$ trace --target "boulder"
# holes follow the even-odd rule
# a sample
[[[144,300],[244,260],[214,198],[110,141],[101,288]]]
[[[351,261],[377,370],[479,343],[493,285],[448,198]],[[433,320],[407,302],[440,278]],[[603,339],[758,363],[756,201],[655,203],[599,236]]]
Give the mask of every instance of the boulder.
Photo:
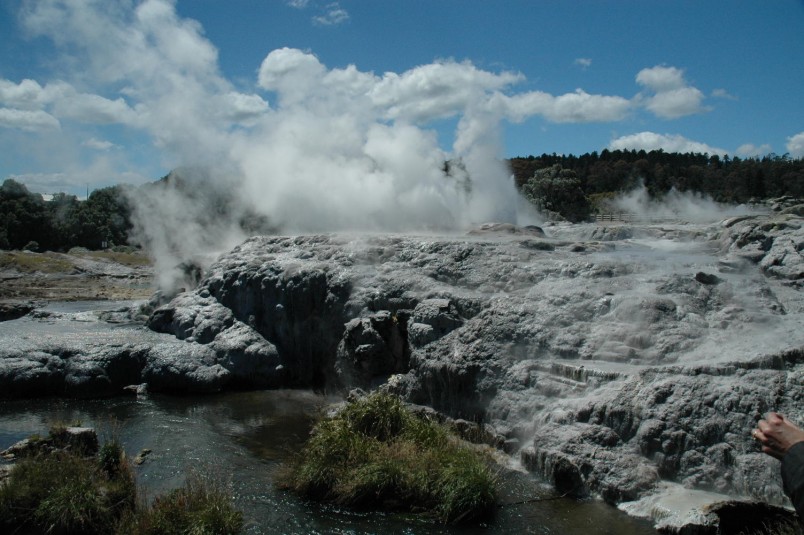
[[[31,312],[35,309],[35,304],[28,302],[10,301],[12,302],[6,302],[0,303],[0,322],[5,321],[13,320],[24,316]]]

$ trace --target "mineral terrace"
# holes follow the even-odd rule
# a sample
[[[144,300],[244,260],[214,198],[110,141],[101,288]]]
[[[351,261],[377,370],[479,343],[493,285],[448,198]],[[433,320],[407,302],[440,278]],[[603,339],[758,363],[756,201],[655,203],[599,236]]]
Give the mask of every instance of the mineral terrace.
[[[804,415],[804,231],[801,217],[792,212],[736,218],[709,225],[554,225],[543,228],[488,224],[466,235],[319,235],[252,238],[217,259],[198,286],[150,312],[146,327],[119,325],[133,316],[127,311],[107,312],[102,318],[39,313],[0,325],[6,344],[0,350],[0,391],[5,397],[47,393],[80,396],[113,395],[129,384],[148,383],[150,390],[208,392],[231,388],[310,387],[332,389],[383,387],[454,418],[486,425],[494,443],[565,492],[578,496],[594,494],[614,504],[639,503],[684,487],[707,496],[754,498],[785,505],[776,462],[760,453],[748,432],[768,410],[778,410],[801,422]],[[57,326],[66,320],[78,325],[69,335]]]

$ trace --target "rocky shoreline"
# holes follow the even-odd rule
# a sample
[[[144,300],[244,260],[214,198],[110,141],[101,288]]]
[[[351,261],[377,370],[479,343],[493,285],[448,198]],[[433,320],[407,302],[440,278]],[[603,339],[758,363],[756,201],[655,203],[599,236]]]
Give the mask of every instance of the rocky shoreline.
[[[802,419],[804,344],[804,263],[802,218],[795,212],[736,218],[712,225],[555,225],[544,230],[490,225],[469,236],[331,235],[250,238],[211,266],[198,286],[153,311],[145,327],[125,324],[137,315],[126,308],[101,317],[33,313],[12,322],[0,323],[0,335],[8,341],[0,351],[0,391],[4,397],[39,395],[98,396],[119,394],[129,384],[147,383],[151,391],[210,392],[234,388],[309,387],[335,389],[383,387],[452,417],[491,426],[498,444],[564,492],[579,496],[596,495],[613,504],[641,504],[667,491],[667,485],[702,491],[713,501],[738,497],[785,505],[776,463],[759,452],[748,433],[761,414],[774,409]],[[80,326],[80,335],[65,337],[64,321]]]

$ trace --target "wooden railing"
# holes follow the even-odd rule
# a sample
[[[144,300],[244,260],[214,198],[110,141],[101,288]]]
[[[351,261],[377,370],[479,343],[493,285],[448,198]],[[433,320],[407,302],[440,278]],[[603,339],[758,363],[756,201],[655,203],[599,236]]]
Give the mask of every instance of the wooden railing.
[[[656,217],[646,216],[633,213],[623,212],[611,213],[595,214],[595,222],[622,222],[633,223],[637,222],[642,223],[670,223],[684,221],[679,217],[662,216]]]

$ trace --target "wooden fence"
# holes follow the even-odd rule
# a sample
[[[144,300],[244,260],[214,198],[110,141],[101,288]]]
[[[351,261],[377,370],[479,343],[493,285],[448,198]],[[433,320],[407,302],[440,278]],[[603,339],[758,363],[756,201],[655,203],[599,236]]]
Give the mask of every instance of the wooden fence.
[[[595,214],[595,221],[600,223],[611,222],[642,223],[679,223],[683,221],[681,218],[664,216],[658,217],[654,217],[625,212],[618,213],[611,213]]]

